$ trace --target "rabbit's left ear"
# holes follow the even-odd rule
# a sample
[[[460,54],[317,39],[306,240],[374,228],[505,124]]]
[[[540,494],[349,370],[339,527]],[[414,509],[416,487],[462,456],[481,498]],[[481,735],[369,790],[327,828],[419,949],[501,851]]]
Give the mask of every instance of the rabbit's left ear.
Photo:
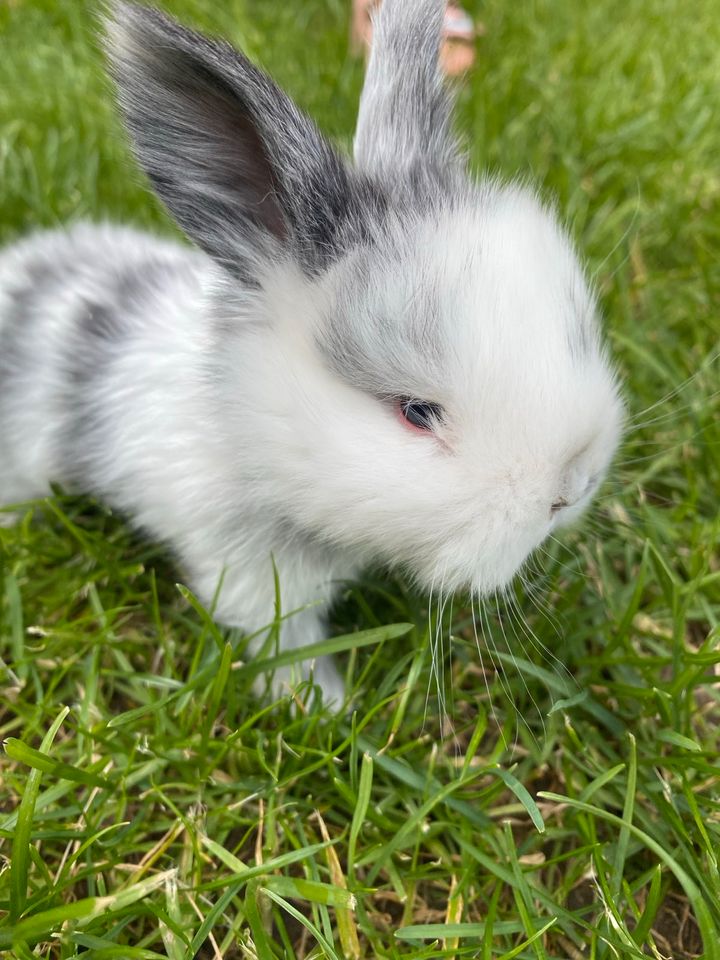
[[[221,264],[246,280],[260,274],[264,262],[286,255],[294,256],[309,273],[321,268],[332,257],[350,212],[355,187],[350,169],[309,120],[266,74],[226,43],[206,38],[187,30],[154,9],[117,2],[108,23],[108,51],[137,156],[157,192],[186,234]]]

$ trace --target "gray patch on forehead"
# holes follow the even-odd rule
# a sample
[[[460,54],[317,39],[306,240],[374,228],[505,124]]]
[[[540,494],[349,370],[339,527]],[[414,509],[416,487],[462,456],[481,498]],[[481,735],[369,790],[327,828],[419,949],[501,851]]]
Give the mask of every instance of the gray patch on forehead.
[[[381,223],[388,206],[385,190],[379,184],[368,178],[356,176],[350,179],[345,172],[344,164],[338,160],[334,164],[334,174],[324,185],[324,202],[314,208],[311,215],[299,220],[296,225],[300,262],[311,275],[322,271],[339,258],[352,245],[370,242],[376,224]]]
[[[337,374],[350,384],[375,395],[386,396],[425,393],[441,378],[444,350],[441,323],[443,305],[439,280],[428,272],[413,278],[402,279],[402,257],[384,256],[381,250],[366,250],[358,253],[343,278],[343,286],[318,338],[319,348]],[[399,296],[386,297],[388,286],[392,286],[392,269],[399,271],[398,283],[405,287],[400,305],[392,306],[388,301]]]

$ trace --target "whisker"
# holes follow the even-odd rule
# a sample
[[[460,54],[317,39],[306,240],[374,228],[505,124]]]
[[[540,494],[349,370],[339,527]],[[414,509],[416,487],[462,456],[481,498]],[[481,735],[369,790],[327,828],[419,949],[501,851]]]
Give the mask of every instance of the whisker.
[[[620,461],[616,467],[616,472],[622,476],[624,471],[628,468],[642,463],[653,462],[663,463],[675,456],[679,449],[695,440],[712,428],[717,429],[717,424],[710,424],[699,429],[688,436],[667,445],[660,451]],[[703,447],[714,447],[720,445],[720,439],[716,441],[704,441]],[[653,445],[661,446],[663,441],[652,441]]]
[[[593,283],[596,283],[600,273],[616,252],[625,242],[630,235],[637,220],[640,208],[640,194],[641,196],[639,181],[637,181],[636,186],[637,190],[636,205],[629,224],[624,232],[597,267],[593,270],[592,277]],[[629,254],[622,258],[621,262],[610,275],[609,279],[612,279],[615,275],[629,260]]]
[[[445,687],[445,664],[444,635],[444,620],[445,610],[448,600],[448,596],[443,594],[445,578],[445,573],[443,576],[440,591],[441,604],[439,605],[436,629],[436,648],[439,649],[438,673],[436,675],[438,695],[438,701],[441,721],[443,725],[447,718],[447,709]]]
[[[430,673],[428,679],[426,691],[423,717],[422,730],[424,733],[426,725],[429,707],[430,691],[435,665],[435,654],[433,642],[433,605],[433,595],[435,587],[435,577],[432,578],[428,595],[428,609],[427,613],[428,631],[428,641],[430,645],[431,655]]]
[[[494,637],[487,610],[481,604],[480,608],[481,618],[484,617],[487,628],[485,635],[486,641],[486,648],[495,667],[497,679],[500,684],[509,706],[513,709],[513,714],[515,722],[515,733],[512,750],[513,754],[518,746],[520,721],[524,724],[534,739],[534,735],[525,718],[517,710],[509,683],[505,678],[501,655]]]
[[[446,712],[445,691],[445,662],[444,639],[444,621],[445,609],[447,602],[447,597],[444,592],[444,584],[445,578],[443,574],[440,591],[440,600],[436,628],[436,646],[439,651],[437,683],[438,681],[438,698],[440,706],[441,718],[443,718]]]
[[[637,418],[641,417],[660,406],[664,405],[684,390],[696,379],[720,359],[720,351],[719,351],[704,360],[701,366],[683,381],[662,397],[655,401],[644,409],[633,415],[630,421],[638,430],[643,424],[637,425]],[[716,396],[719,391],[715,391],[711,396]]]
[[[579,686],[575,677],[564,662],[540,639],[526,618],[522,616],[522,611],[518,601],[514,594],[508,597],[511,607],[515,608],[515,614],[519,618],[520,624],[529,641],[534,648],[546,661],[555,665],[556,672],[560,675],[564,674],[571,684],[579,690]],[[549,610],[542,610],[533,598],[529,597],[540,615],[545,617],[551,624],[561,642],[565,642],[565,635],[561,633],[559,621],[553,616],[549,614]]]
[[[450,594],[450,605],[448,615],[448,639],[449,669],[449,689],[450,711],[448,721],[455,745],[456,757],[459,756],[460,746],[455,727],[452,720],[455,713],[454,687],[453,683],[454,677],[452,668],[453,658],[453,638],[452,629],[454,606],[454,593]]]
[[[479,602],[478,609],[482,626],[482,634],[485,641],[485,649],[490,657],[497,681],[501,688],[509,707],[514,708],[514,703],[510,689],[505,680],[504,673],[504,668],[500,659],[496,659],[497,651],[492,634],[492,629],[487,612],[483,604]],[[514,753],[517,746],[519,733],[518,732],[517,713],[515,709],[513,714],[514,726],[514,738],[510,753]],[[506,750],[509,746],[503,736]]]
[[[565,563],[555,556],[541,544],[537,548],[538,551],[546,556],[556,565],[567,572],[574,577],[579,575],[586,578],[587,576],[584,571],[579,557],[571,548],[553,535],[549,535],[547,539],[551,541],[558,547],[569,553],[576,566],[571,566]]]
[[[471,612],[473,632],[477,650],[480,661],[483,679],[488,699],[489,709],[496,727],[502,738],[504,747],[507,751],[508,745],[505,735],[504,729],[501,725],[495,709],[494,700],[490,689],[478,632],[475,606],[476,602],[479,603],[474,596],[471,596]]]
[[[497,592],[497,590],[494,595],[495,605],[502,636],[509,654],[512,660],[515,670],[521,681],[525,691],[531,702],[541,722],[543,737],[547,737],[547,732],[544,718],[534,697],[528,685],[523,672],[516,658],[513,650],[506,633]],[[522,640],[516,633],[515,638],[521,646],[524,654],[526,653]],[[528,729],[537,747],[538,742],[536,737],[528,725]]]
[[[715,390],[710,393],[702,396],[702,404],[699,403],[699,395],[695,395],[688,401],[680,405],[671,407],[648,419],[639,420],[640,413],[629,420],[629,427],[625,429],[624,437],[629,438],[641,430],[665,422],[669,422],[688,412],[700,412],[708,402],[713,402],[718,396],[719,391]],[[662,402],[662,407],[674,398],[669,396],[669,399]]]

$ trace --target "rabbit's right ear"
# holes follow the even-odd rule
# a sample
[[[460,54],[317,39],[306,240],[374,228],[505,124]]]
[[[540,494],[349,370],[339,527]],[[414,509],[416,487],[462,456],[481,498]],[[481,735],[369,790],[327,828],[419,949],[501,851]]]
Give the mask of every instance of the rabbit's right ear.
[[[399,173],[420,185],[441,182],[460,167],[457,143],[452,131],[453,99],[442,77],[439,60],[446,5],[446,0],[383,0],[375,20],[370,58],[360,104],[354,147],[355,161],[361,170],[391,182]]]
[[[256,277],[269,257],[293,256],[308,273],[321,268],[334,253],[352,196],[351,171],[311,122],[270,78],[228,44],[209,39],[184,28],[155,9],[115,2],[107,24],[107,49],[137,156],[162,200],[188,236],[225,267],[248,281]]]

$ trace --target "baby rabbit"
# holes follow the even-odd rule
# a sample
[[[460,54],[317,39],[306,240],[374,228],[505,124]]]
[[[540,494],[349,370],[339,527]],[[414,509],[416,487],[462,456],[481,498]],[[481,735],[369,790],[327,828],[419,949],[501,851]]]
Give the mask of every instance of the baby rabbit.
[[[481,596],[504,586],[549,532],[584,511],[607,469],[621,434],[622,410],[616,379],[601,342],[596,306],[570,242],[552,213],[524,186],[469,181],[451,127],[451,99],[437,68],[445,0],[385,0],[381,7],[359,113],[353,163],[342,157],[270,78],[227,44],[197,35],[150,8],[118,3],[108,26],[108,51],[136,156],[172,215],[196,247],[191,249],[123,228],[85,225],[29,238],[0,255],[0,499],[5,505],[49,494],[51,481],[101,498],[172,548],[193,588],[221,622],[256,631],[274,620],[276,566],[285,614],[280,643],[288,649],[322,639],[325,613],[339,585],[371,561],[404,568],[423,588],[468,589]],[[313,672],[327,700],[342,700],[345,691],[332,663],[319,662]]]

